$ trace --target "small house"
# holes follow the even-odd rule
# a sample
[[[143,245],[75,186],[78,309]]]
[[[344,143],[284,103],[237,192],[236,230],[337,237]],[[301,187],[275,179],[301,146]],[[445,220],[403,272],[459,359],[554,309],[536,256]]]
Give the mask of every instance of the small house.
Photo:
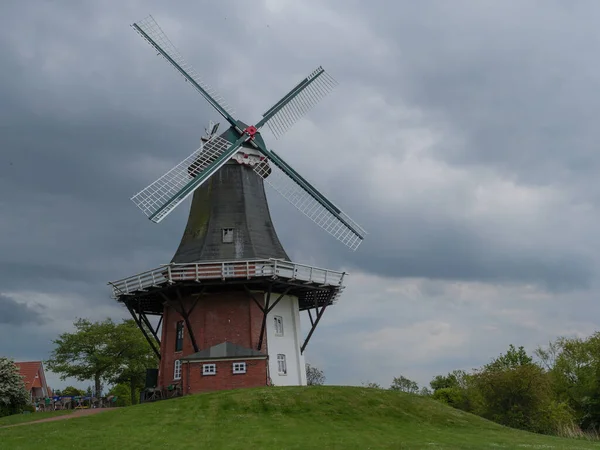
[[[50,397],[52,396],[52,391],[48,386],[46,380],[42,361],[28,361],[26,362],[15,362],[25,383],[26,388],[30,395],[32,403],[39,399]]]

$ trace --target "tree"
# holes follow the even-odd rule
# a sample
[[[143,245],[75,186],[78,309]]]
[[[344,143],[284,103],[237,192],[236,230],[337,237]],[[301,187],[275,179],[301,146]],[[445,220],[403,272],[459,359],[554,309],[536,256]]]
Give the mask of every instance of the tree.
[[[419,392],[419,387],[417,383],[401,375],[394,378],[390,387],[390,390],[394,390],[406,392],[415,394]]]
[[[114,385],[109,391],[108,394],[110,397],[111,395],[116,397],[115,405],[120,407],[125,406],[132,406],[132,397],[131,392],[129,384],[123,383]]]
[[[516,348],[511,344],[508,351],[498,357],[478,371],[475,376],[475,381],[483,400],[483,407],[482,416],[506,426],[542,433],[551,433],[556,431],[557,420],[563,422],[568,419],[560,405],[554,402],[550,377],[540,365],[534,363],[532,358],[525,351],[522,347]],[[558,410],[562,410],[560,415],[555,414]]]
[[[119,359],[108,371],[107,378],[110,382],[115,384],[128,383],[131,399],[131,404],[138,404],[138,397],[137,393],[144,388],[146,372],[148,368],[156,367],[158,362],[157,358],[149,344],[133,320],[129,319],[124,321],[115,328],[114,341],[110,344],[114,346],[113,352],[120,355]]]
[[[445,375],[437,375],[431,380],[430,385],[434,392],[432,398],[453,407],[461,410],[478,414],[481,412],[481,396],[474,382],[474,376],[462,370],[455,370]]]
[[[84,396],[86,395],[86,391],[81,389],[76,388],[72,386],[67,386],[67,387],[63,389],[60,393],[61,396],[71,397],[74,396]],[[58,391],[54,392],[59,396]]]
[[[101,322],[90,322],[89,320],[80,318],[74,322],[76,331],[71,333],[64,332],[53,342],[56,346],[46,364],[49,369],[55,373],[59,374],[62,380],[72,377],[79,381],[94,380],[94,392],[97,398],[101,397],[101,382],[119,355],[114,352],[113,338],[116,324],[109,318]]]
[[[533,358],[528,355],[523,347],[515,348],[513,344],[509,344],[509,348],[505,354],[502,354],[496,358],[491,362],[484,366],[487,371],[503,371],[533,364]]]
[[[4,357],[0,357],[0,417],[7,415],[18,413],[23,410],[24,407],[30,403],[30,396],[26,389],[25,384],[17,366],[12,359]]]
[[[62,333],[54,342],[56,346],[46,364],[49,369],[60,375],[63,380],[68,377],[73,377],[80,381],[93,380],[94,384],[93,394],[98,398],[102,397],[102,380],[113,383],[128,382],[132,387],[132,397],[138,387],[144,383],[146,368],[156,366],[156,358],[150,346],[132,320],[125,320],[118,325],[109,318],[101,322],[91,322],[86,319],[79,319],[74,323],[76,331],[69,333]]]
[[[307,363],[306,365],[306,369],[307,385],[324,385],[326,378],[323,371],[314,366]]]
[[[564,402],[572,412],[576,422],[582,429],[600,431],[600,333],[597,332],[585,339],[560,337],[550,343],[547,349],[537,348],[536,353],[541,362],[547,369],[551,380],[554,396],[557,402]]]
[[[445,375],[438,375],[433,378],[430,382],[430,387],[434,392],[440,389],[456,388],[459,387],[459,381],[457,373],[460,371],[455,371]]]
[[[432,391],[425,386],[423,386],[419,392],[419,395],[423,396],[428,397],[432,395]]]

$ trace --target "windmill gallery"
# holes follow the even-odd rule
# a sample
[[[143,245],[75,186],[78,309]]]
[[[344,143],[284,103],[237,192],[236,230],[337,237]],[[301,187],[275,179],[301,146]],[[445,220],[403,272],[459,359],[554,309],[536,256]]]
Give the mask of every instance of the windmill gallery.
[[[149,373],[146,387],[161,391],[166,385],[177,395],[214,390],[270,385],[306,385],[306,377],[303,353],[326,309],[337,301],[343,289],[344,273],[291,262],[280,242],[272,222],[264,188],[264,181],[315,223],[351,249],[356,251],[366,232],[324,196],[265,144],[259,130],[266,124],[277,138],[335,86],[335,81],[320,67],[303,80],[263,115],[257,125],[251,126],[233,118],[232,111],[219,95],[201,81],[194,69],[186,63],[153,18],[149,16],[132,27],[204,97],[229,124],[229,128],[217,136],[218,124],[210,126],[200,148],[131,199],[154,222],[158,223],[189,196],[193,195],[187,224],[178,248],[169,264],[110,283],[114,298],[127,308],[158,357],[160,366]],[[307,311],[311,327],[304,338],[301,333],[300,314]]]

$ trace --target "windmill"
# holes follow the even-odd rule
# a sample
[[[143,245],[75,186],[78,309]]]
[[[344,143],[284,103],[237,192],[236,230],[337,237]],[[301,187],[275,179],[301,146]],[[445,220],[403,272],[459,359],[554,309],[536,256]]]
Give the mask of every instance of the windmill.
[[[203,83],[195,70],[187,64],[153,18],[149,17],[131,26],[227,121],[228,128],[218,135],[219,124],[211,121],[206,129],[199,148],[154,182],[130,198],[152,222],[159,223],[189,196],[193,196],[187,224],[178,248],[170,263],[111,283],[113,298],[126,307],[160,360],[160,367],[146,378],[151,397],[271,384],[282,385],[306,385],[304,351],[326,309],[339,300],[346,273],[292,262],[280,243],[272,222],[264,188],[264,181],[315,223],[352,250],[357,250],[366,232],[265,144],[260,129],[266,125],[277,139],[335,86],[336,82],[319,66],[266,112],[254,126],[234,118],[232,110],[216,92]],[[306,312],[310,321],[308,333],[302,337],[300,312]]]
[[[263,114],[255,125],[249,125],[233,117],[233,111],[215,91],[203,82],[198,74],[184,59],[153,18],[150,16],[132,26],[196,91],[200,93],[229,124],[229,128],[220,135],[215,135],[219,124],[212,124],[207,133],[211,137],[203,145],[154,182],[132,197],[132,201],[154,222],[160,222],[191,194],[202,185],[238,152],[270,186],[315,223],[351,249],[355,251],[365,237],[365,231],[341,210],[323,195],[270,148],[269,150],[259,130],[266,125],[276,138],[280,137],[338,83],[319,66]]]

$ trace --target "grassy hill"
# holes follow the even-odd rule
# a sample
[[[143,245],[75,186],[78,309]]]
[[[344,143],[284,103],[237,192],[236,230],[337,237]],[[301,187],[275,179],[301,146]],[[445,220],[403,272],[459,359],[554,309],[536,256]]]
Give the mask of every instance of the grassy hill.
[[[506,428],[472,415],[458,411],[422,397],[389,391],[354,387],[277,387],[229,391],[198,395],[107,411],[93,416],[0,429],[0,449],[126,448],[162,449],[167,448],[264,449],[375,449],[383,448],[404,449],[438,448],[451,449],[482,449],[489,448],[600,449],[600,443],[542,436]]]

